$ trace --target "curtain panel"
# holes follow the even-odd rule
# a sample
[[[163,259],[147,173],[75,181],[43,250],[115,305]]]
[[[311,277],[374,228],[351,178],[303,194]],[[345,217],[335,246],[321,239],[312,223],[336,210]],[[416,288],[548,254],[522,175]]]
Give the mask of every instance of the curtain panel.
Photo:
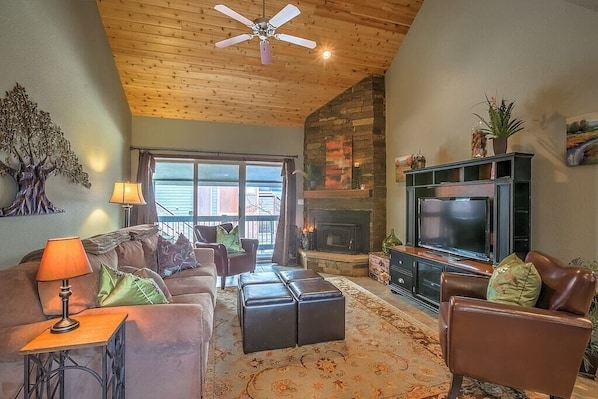
[[[139,154],[139,161],[137,175],[137,182],[141,183],[142,191],[146,204],[144,205],[134,206],[131,211],[131,225],[150,224],[154,224],[158,222],[157,212],[155,200],[155,195],[153,185],[153,174],[155,170],[155,160],[152,154],[146,151],[141,151]]]
[[[284,159],[281,173],[283,178],[282,193],[280,212],[273,253],[272,262],[282,265],[288,265],[291,257],[296,257],[290,252],[296,249],[295,241],[296,203],[296,176],[292,173],[295,169],[295,163],[293,159]]]

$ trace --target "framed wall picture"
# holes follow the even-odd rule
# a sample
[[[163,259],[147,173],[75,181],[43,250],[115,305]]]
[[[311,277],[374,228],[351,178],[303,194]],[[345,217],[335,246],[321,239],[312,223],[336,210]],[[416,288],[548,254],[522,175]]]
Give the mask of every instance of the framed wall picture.
[[[352,138],[338,135],[326,138],[326,172],[325,187],[328,189],[351,189],[352,185]]]
[[[598,112],[572,117],[566,119],[567,129],[566,145],[567,149],[566,154],[566,162],[568,166],[577,166],[591,164],[598,164]]]
[[[404,172],[412,169],[411,164],[412,166],[413,160],[413,154],[408,154],[410,155],[406,155],[399,157],[395,158],[395,182],[405,182],[405,176]]]

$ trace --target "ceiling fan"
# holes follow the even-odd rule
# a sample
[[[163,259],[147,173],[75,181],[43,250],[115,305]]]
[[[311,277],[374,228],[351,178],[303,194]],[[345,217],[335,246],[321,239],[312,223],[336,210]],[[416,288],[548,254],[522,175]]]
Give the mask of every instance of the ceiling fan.
[[[260,39],[260,52],[262,64],[270,64],[272,60],[271,53],[270,43],[268,39],[272,37],[276,39],[312,49],[316,47],[316,42],[311,40],[306,39],[282,33],[276,33],[276,29],[300,14],[300,10],[292,4],[288,4],[274,16],[268,20],[265,16],[265,0],[263,0],[263,17],[259,17],[252,21],[236,12],[225,5],[219,4],[213,7],[218,11],[242,23],[251,29],[251,34],[246,33],[223,40],[215,43],[215,47],[222,48],[226,47],[257,37]]]

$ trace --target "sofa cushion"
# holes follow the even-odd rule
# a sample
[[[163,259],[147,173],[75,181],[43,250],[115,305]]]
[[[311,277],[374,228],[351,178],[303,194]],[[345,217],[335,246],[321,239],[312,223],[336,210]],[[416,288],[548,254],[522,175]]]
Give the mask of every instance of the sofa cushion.
[[[171,276],[172,275],[183,270],[194,268],[198,266],[193,249],[193,247],[189,240],[181,233],[175,243],[173,243],[161,236],[158,237],[158,272],[163,277]]]
[[[167,303],[166,297],[152,278],[143,278],[130,273],[126,273],[118,271],[103,265],[100,271],[100,288],[98,294],[98,301],[102,307],[111,306],[140,305],[153,304],[160,304]]]
[[[215,241],[224,245],[229,253],[234,253],[245,252],[241,245],[241,241],[240,241],[238,225],[231,229],[229,233],[222,225],[218,225],[216,229],[217,236]]]
[[[173,278],[165,278],[165,282],[173,297],[173,302],[177,302],[176,297],[180,295],[189,294],[205,293],[210,295],[213,303],[215,302],[216,289],[215,284],[215,280],[209,276],[195,276],[179,277],[175,275]]]
[[[92,273],[75,278],[69,279],[72,293],[69,299],[69,312],[75,314],[87,309],[99,306],[97,300],[97,294],[99,290],[99,273],[102,263],[116,269],[118,262],[118,258],[115,249],[104,253],[95,255],[88,253],[88,258],[93,271]],[[38,291],[44,314],[48,316],[62,315],[62,301],[59,294],[62,281],[50,281],[48,282],[38,282]]]
[[[144,253],[145,261],[144,267],[147,267],[156,272],[158,271],[157,262],[157,245],[159,229],[157,225],[149,224],[139,225],[130,227],[125,229],[130,233],[131,240],[138,241],[142,243]]]
[[[41,307],[35,278],[40,261],[34,261],[17,265],[8,269],[3,271],[0,280],[0,306],[6,309],[17,309],[20,311],[3,312],[3,317],[0,318],[0,328],[8,327],[40,321],[46,318]],[[58,297],[58,290],[54,294]]]
[[[116,251],[118,256],[118,265],[120,266],[125,265],[140,268],[146,267],[146,262],[144,249],[141,241],[127,241],[120,244],[116,247]]]
[[[146,267],[154,271],[154,272],[158,272],[158,255],[157,250],[158,236],[157,234],[152,236],[146,237],[139,239],[142,244],[142,248],[143,248]]]
[[[514,254],[512,254],[502,260],[500,264],[495,268],[488,284],[487,297],[488,301],[519,305],[522,306],[533,307],[536,303],[538,299],[542,285],[541,277],[532,263],[525,263]]]

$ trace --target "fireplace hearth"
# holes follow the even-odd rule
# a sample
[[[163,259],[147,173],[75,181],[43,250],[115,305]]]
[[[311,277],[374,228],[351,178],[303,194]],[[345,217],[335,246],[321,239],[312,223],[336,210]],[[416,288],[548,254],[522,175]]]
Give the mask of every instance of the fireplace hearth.
[[[367,253],[369,250],[369,235],[370,211],[342,210],[313,210],[310,215],[315,229],[315,251],[351,254]]]

